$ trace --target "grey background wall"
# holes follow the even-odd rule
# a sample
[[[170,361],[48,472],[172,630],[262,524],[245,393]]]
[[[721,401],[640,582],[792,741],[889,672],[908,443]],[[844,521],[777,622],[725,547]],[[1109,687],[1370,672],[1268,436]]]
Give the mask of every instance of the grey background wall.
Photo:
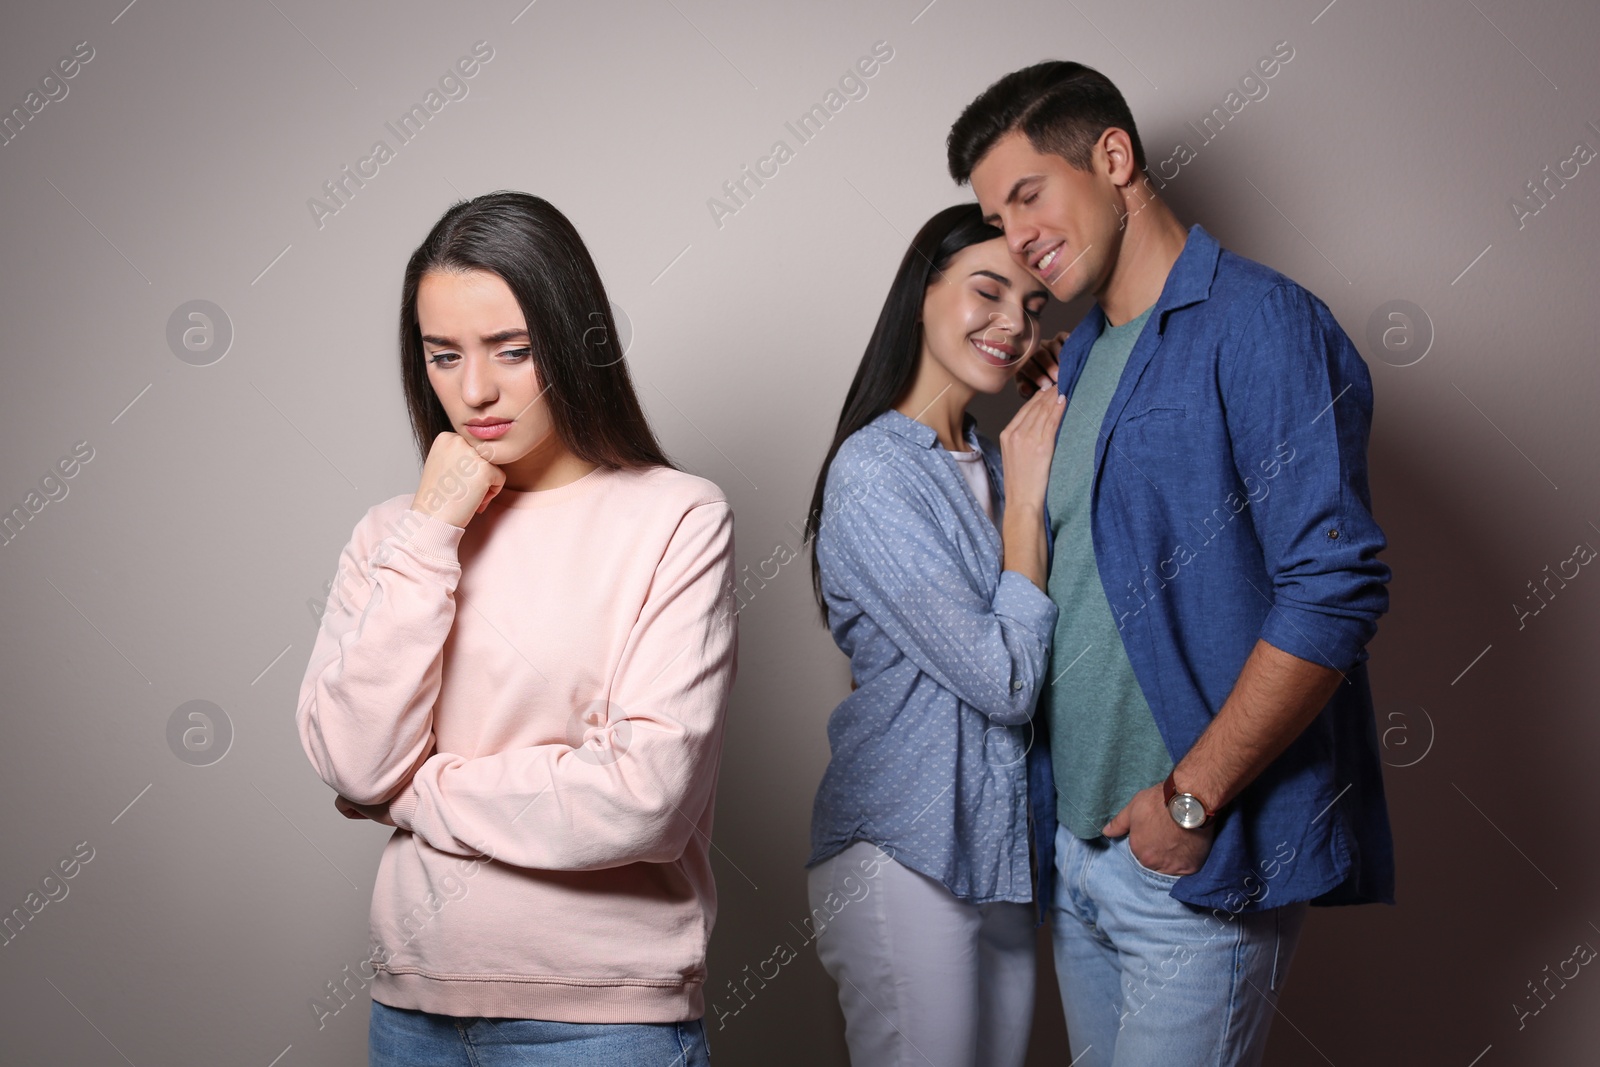
[[[29,512],[0,548],[4,599],[0,913],[28,912],[0,946],[0,1060],[8,1063],[333,1065],[365,1062],[366,991],[311,1007],[364,958],[371,879],[387,828],[340,818],[297,743],[292,716],[322,594],[350,528],[370,504],[416,486],[399,385],[394,328],[403,260],[451,201],[502,187],[533,191],[561,206],[584,234],[632,331],[629,359],[651,417],[682,464],[722,484],[735,504],[740,563],[757,572],[796,532],[841,399],[905,241],[934,209],[970,197],[945,176],[942,141],[959,108],[999,74],[1045,57],[1078,58],[1121,84],[1179,216],[1300,280],[1327,301],[1367,357],[1376,386],[1372,489],[1396,578],[1371,659],[1399,857],[1399,906],[1315,911],[1281,1008],[1270,1063],[1559,1065],[1593,1060],[1600,975],[1531,989],[1600,938],[1594,791],[1600,574],[1578,546],[1600,547],[1593,314],[1600,221],[1600,17],[1591,4],[1482,0],[1157,3],[881,0],[756,6],[713,0],[427,4],[109,2],[8,7],[0,37],[0,110],[24,109],[0,149],[5,344],[0,507]],[[712,945],[711,1040],[718,1063],[844,1063],[833,988],[800,936],[810,799],[826,758],[824,719],[849,686],[843,660],[813,617],[803,563],[781,565],[741,612],[741,669],[730,712],[715,842],[722,910]],[[407,144],[387,130],[481,40],[493,53]],[[893,54],[805,144],[788,128],[880,41]],[[1064,1030],[1045,968],[1032,1062],[1066,1063]],[[382,138],[394,152],[339,202],[323,192]],[[738,202],[722,189],[783,140],[792,154]],[[742,1002],[727,990],[785,943],[799,955]],[[1246,97],[1239,80],[1282,41],[1293,57]],[[984,402],[985,428],[997,434],[1015,399]],[[1215,107],[1229,120],[1209,142],[1192,129]],[[83,41],[73,78],[44,80]]]

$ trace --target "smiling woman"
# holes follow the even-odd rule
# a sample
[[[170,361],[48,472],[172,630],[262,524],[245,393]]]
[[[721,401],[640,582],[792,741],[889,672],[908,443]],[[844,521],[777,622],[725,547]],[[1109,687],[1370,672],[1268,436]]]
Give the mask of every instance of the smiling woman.
[[[858,686],[827,721],[830,759],[813,808],[808,895],[819,916],[817,954],[838,985],[852,1065],[912,1062],[923,1049],[938,1049],[949,1065],[1018,1067],[1025,1053],[1033,1006],[1035,886],[1032,830],[1048,827],[1054,798],[1039,750],[1028,759],[994,757],[1030,749],[1032,714],[1058,610],[1045,593],[1043,496],[1062,403],[1054,390],[1038,390],[1001,434],[1000,448],[979,434],[966,406],[977,393],[1000,393],[1040,347],[1039,318],[1049,293],[1011,259],[1000,231],[985,224],[976,203],[941,210],[923,226],[905,253],[842,409],[832,445],[816,482],[810,520],[816,600]],[[865,855],[890,854],[872,902],[841,913],[823,907]]]
[[[717,900],[708,851],[726,700],[735,672],[732,511],[717,485],[676,469],[662,452],[635,396],[599,273],[572,224],[546,200],[504,191],[452,206],[412,256],[403,279],[400,365],[416,443],[425,460],[417,490],[373,506],[350,537],[302,684],[296,722],[304,749],[343,815],[396,827],[380,861],[372,905],[371,1064],[457,1063],[489,1027],[497,1044],[564,1045],[575,1061],[707,1063],[703,1026],[706,951]],[[472,895],[444,910],[434,892],[463,856],[483,860]]]

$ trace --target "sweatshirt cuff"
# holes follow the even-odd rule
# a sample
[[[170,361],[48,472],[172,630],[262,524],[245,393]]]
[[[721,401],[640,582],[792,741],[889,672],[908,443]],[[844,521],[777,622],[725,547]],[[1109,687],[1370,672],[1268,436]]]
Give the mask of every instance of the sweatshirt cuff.
[[[418,553],[431,559],[458,565],[458,546],[466,528],[453,525],[435,516],[422,513],[408,507],[402,519],[407,532],[401,539]]]
[[[389,815],[397,827],[412,832],[412,820],[419,801],[419,794],[413,778],[404,789],[389,805]]]

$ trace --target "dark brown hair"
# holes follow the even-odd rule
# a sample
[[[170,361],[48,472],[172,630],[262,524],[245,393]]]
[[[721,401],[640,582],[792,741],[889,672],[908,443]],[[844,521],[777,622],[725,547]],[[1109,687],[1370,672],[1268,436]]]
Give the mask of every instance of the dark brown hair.
[[[969,104],[953,125],[947,139],[948,169],[957,184],[969,183],[972,170],[1002,136],[1016,129],[1022,132],[1037,152],[1057,154],[1082,171],[1091,169],[1094,146],[1107,128],[1124,129],[1130,140],[1136,166],[1143,172],[1147,163],[1130,109],[1116,86],[1099,71],[1072,61],[1048,61],[1019,70],[1000,78]]]
[[[843,404],[834,435],[815,481],[804,532],[810,548],[813,593],[825,626],[828,620],[815,539],[824,519],[825,492],[829,471],[841,446],[853,434],[896,405],[912,385],[920,362],[923,336],[921,314],[929,287],[936,281],[958,252],[971,245],[1002,237],[1004,232],[985,223],[977,203],[966,203],[945,208],[931,217],[917,232],[903,256]]]
[[[609,468],[675,467],[662,450],[636,397],[602,280],[589,253],[571,222],[547,200],[519,191],[497,191],[454,204],[445,212],[410,258],[404,275],[400,321],[401,374],[416,446],[424,460],[438,434],[455,430],[429,382],[417,314],[417,291],[422,277],[432,271],[485,271],[500,277],[510,288],[526,320],[533,363],[557,438],[578,458]]]

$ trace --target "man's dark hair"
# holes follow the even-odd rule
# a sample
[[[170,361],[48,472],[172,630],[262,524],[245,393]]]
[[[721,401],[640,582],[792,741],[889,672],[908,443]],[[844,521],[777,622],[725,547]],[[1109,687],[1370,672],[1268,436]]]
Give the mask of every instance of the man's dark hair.
[[[1106,129],[1114,127],[1126,131],[1132,146],[1135,164],[1141,172],[1146,168],[1144,153],[1131,112],[1119,90],[1104,74],[1077,62],[1047,61],[1010,73],[994,83],[968,105],[952,127],[947,142],[949,171],[958,184],[968,183],[973,169],[1004,135],[1016,129],[1022,132],[1037,152],[1057,154],[1082,171],[1091,169],[1094,147]]]

